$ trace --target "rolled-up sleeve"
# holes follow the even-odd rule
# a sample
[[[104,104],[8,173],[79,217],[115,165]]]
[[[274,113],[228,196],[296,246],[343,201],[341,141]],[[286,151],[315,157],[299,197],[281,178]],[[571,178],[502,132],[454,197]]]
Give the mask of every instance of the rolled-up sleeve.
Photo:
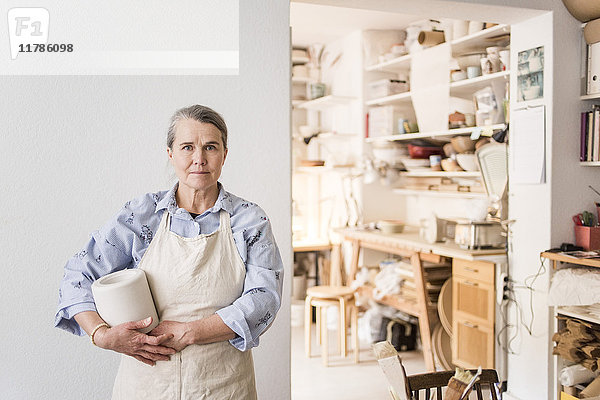
[[[283,262],[274,238],[269,220],[261,209],[255,206],[258,210],[254,215],[249,225],[243,232],[243,243],[238,243],[242,238],[238,239],[236,243],[238,250],[245,247],[245,256],[246,274],[243,293],[233,304],[216,312],[223,320],[237,335],[230,343],[243,352],[259,344],[259,337],[272,323],[281,305],[283,270]]]

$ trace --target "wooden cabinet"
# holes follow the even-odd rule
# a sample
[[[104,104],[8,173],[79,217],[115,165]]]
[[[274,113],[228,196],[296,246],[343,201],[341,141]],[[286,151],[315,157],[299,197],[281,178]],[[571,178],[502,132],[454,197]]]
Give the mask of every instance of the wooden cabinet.
[[[477,261],[471,261],[454,258],[452,275],[453,295],[452,303],[453,315],[453,339],[452,344],[453,364],[465,368],[476,368],[480,365],[484,368],[494,368],[494,345],[495,299],[495,265],[489,262]]]

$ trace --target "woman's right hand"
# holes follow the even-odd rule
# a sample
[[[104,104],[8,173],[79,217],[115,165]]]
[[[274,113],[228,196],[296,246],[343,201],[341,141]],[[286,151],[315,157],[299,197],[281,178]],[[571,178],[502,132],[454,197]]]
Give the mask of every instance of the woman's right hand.
[[[152,322],[152,317],[143,320],[128,322],[108,328],[101,328],[94,334],[94,341],[97,346],[131,356],[144,363],[153,366],[155,365],[156,361],[166,361],[170,359],[169,355],[176,353],[174,349],[161,345],[165,342],[173,338],[173,334],[166,334],[155,336],[151,336],[138,332],[137,329],[142,329],[148,327]]]

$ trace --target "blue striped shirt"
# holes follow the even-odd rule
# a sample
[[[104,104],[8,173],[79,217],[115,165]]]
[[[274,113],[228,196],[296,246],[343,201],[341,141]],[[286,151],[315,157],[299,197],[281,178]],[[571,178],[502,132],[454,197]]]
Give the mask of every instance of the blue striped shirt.
[[[230,214],[233,237],[238,251],[246,267],[243,295],[231,305],[216,312],[237,335],[230,343],[242,351],[259,345],[259,337],[273,320],[280,306],[283,280],[283,263],[273,235],[269,219],[260,207],[228,192],[219,184],[220,191],[214,206],[195,218],[184,209],[177,206],[175,195],[178,183],[171,190],[146,194],[126,203],[114,217],[98,231],[93,232],[86,246],[69,260],[64,269],[64,276],[59,289],[59,304],[55,319],[55,326],[78,335],[86,334],[73,318],[77,313],[96,310],[90,286],[97,279],[109,273],[128,268],[136,268],[153,238],[165,210],[171,214],[171,231],[181,236],[190,237],[215,232],[219,226],[219,211],[224,210]]]

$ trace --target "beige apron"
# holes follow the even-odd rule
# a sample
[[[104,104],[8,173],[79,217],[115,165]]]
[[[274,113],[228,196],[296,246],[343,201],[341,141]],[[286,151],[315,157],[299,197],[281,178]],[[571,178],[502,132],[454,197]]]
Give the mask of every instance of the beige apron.
[[[230,225],[230,216],[226,211],[220,210],[220,225],[216,232],[191,238],[182,237],[170,231],[170,214],[165,211],[156,235],[146,251],[139,265],[146,273],[160,320],[171,320],[185,322],[199,319],[212,315],[215,311],[231,304],[242,295],[245,276],[245,267],[234,242]],[[155,366],[150,366],[123,354],[113,390],[113,400],[194,399],[257,399],[251,351],[241,352],[226,341],[203,345],[191,345],[171,356],[170,361],[158,361]]]

